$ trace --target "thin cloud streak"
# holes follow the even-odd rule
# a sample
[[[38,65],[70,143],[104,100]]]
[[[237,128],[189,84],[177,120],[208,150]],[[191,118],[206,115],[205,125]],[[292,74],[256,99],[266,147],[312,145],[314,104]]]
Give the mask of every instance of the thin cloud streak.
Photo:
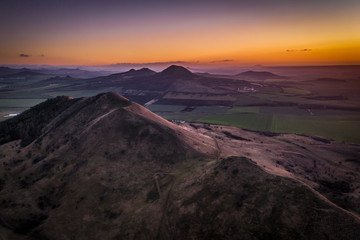
[[[234,62],[234,60],[230,59],[226,59],[222,60],[217,60],[210,62],[213,63],[223,63]]]
[[[295,49],[287,49],[286,52],[309,52],[313,50],[309,48],[305,48],[303,49],[297,49],[299,50]]]

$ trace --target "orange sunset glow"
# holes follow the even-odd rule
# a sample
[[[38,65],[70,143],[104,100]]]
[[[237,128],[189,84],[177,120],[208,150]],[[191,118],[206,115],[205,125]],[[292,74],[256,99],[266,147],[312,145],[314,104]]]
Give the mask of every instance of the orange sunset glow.
[[[46,0],[0,0],[0,240],[117,240],[187,240],[232,239],[255,240],[329,240],[360,239],[360,0]]]
[[[4,33],[1,39],[0,64],[98,65],[122,62],[135,63],[177,61],[196,62],[208,64],[223,60],[223,64],[265,64],[272,65],[287,64],[291,65],[302,64],[360,64],[360,5],[358,1],[322,1],[322,4],[309,1],[300,4],[294,3],[285,3],[279,0],[271,4],[265,1],[256,1],[252,3],[241,3],[233,1],[218,2],[212,1],[195,4],[187,2],[175,4],[159,1],[155,4],[144,3],[144,8],[139,9],[136,5],[129,3],[89,3],[89,6],[82,8],[80,4],[73,3],[51,4],[39,0],[39,6],[28,6],[25,0],[23,6],[7,1],[1,2],[1,25]],[[17,15],[10,14],[11,10],[17,12]]]

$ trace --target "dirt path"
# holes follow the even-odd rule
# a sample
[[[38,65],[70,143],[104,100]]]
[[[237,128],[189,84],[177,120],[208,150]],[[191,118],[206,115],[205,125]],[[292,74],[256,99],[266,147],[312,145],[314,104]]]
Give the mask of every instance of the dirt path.
[[[231,143],[231,141],[226,142],[226,139],[222,140],[217,140],[215,135],[211,131],[207,131],[203,133],[211,137],[214,141],[219,153],[218,157],[228,155],[244,155],[245,157],[247,152],[251,153],[251,157],[252,161],[258,165],[262,170],[270,174],[292,179],[304,185],[312,191],[316,195],[321,199],[332,206],[351,216],[360,222],[360,216],[357,214],[347,210],[336,204],[329,199],[321,193],[308,184],[299,176],[281,167],[278,167],[270,162],[263,160],[270,157],[277,158],[277,153],[273,154],[265,151],[265,149],[270,147],[252,143],[246,143],[246,145],[242,144],[238,152],[232,152],[230,147],[232,143],[233,144],[240,146],[240,142]],[[284,149],[283,152],[294,154],[302,156],[302,155],[307,156],[307,155],[301,147],[302,146],[296,146],[297,149]],[[317,167],[316,161],[313,167]],[[272,144],[276,144],[275,140]],[[212,130],[216,133],[216,131]],[[262,151],[255,151],[260,150]]]
[[[175,181],[174,181],[167,192],[166,197],[166,198],[161,200],[165,201],[163,203],[161,217],[158,228],[156,239],[172,239],[172,235],[169,222],[167,215],[167,210],[169,203],[171,195],[172,190],[175,183]]]
[[[210,137],[214,140],[215,145],[217,149],[217,153],[216,158],[219,159],[220,159],[222,155],[222,151],[218,142],[216,138],[217,137],[214,137],[211,133],[211,131],[207,131],[207,132],[202,133]]]
[[[329,204],[338,209],[349,215],[350,215],[356,219],[356,220],[360,222],[360,217],[356,214],[349,211],[339,206],[331,201],[308,184],[304,182],[300,179],[296,177],[293,178],[293,179],[301,183],[307,187],[315,194],[320,198]]]
[[[113,109],[106,113],[102,115],[91,121],[89,126],[83,131],[83,133],[87,132],[90,128],[102,119],[104,118],[115,111],[118,110],[117,108],[115,109]]]

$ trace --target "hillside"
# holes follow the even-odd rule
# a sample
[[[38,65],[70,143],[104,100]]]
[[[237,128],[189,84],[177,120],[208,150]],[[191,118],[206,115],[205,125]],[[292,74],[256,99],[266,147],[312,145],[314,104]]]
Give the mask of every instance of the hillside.
[[[235,76],[239,77],[245,80],[258,80],[262,81],[268,79],[285,79],[288,77],[282,76],[281,76],[274,74],[270,72],[260,71],[247,71],[236,75]]]
[[[195,77],[197,76],[187,69],[181,66],[173,65],[170,66],[162,71],[163,72],[158,73],[157,76],[163,78],[173,78],[171,79],[185,78],[190,79]]]
[[[27,71],[30,69],[24,69],[26,68],[20,69],[15,69],[7,67],[0,66],[0,75],[2,78],[5,74],[5,76],[8,75],[15,74],[23,71]]]
[[[28,70],[24,70],[26,71],[23,71],[11,74],[0,76],[3,78],[25,78],[25,77],[27,78],[40,75],[44,75],[44,74],[37,72]]]
[[[360,235],[359,204],[359,171],[350,170],[358,167],[360,146],[341,144],[325,139],[293,135],[279,135],[260,132],[252,132],[232,127],[198,124],[175,125],[149,111],[141,106],[115,93],[104,93],[93,97],[74,99],[67,97],[54,98],[36,106],[16,117],[0,123],[0,199],[0,239],[258,239],[355,239]]]
[[[157,73],[147,68],[143,68],[138,70],[132,69],[130,70],[125,72],[112,74],[108,76],[96,78],[103,81],[121,79],[132,78],[149,76],[154,74]]]

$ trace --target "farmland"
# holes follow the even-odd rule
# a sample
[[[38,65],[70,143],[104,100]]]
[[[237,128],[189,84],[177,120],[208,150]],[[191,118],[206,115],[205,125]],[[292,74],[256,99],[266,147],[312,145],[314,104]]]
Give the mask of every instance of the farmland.
[[[322,136],[339,141],[355,142],[360,143],[360,127],[359,123],[360,119],[360,115],[354,117],[346,116],[339,117],[339,116],[302,116],[278,114],[257,114],[245,113],[243,114],[211,115],[199,120],[205,122],[226,125],[230,125],[253,130],[267,131],[279,133],[292,133]]]
[[[358,80],[346,76],[352,76],[356,71],[353,67],[349,73],[339,76],[333,71],[328,72],[335,75],[331,77],[325,72],[315,72],[313,68],[310,73],[305,76],[298,74],[295,70],[281,69],[280,75],[293,75],[286,78],[244,81],[228,76],[218,78],[209,74],[204,77],[187,72],[182,77],[158,75],[150,71],[148,77],[137,76],[137,71],[121,73],[108,76],[87,79],[45,74],[18,74],[11,77],[0,77],[0,120],[6,120],[5,116],[23,111],[49,98],[61,95],[76,97],[83,97],[92,96],[102,92],[115,91],[134,101],[143,104],[150,102],[146,107],[150,110],[169,120],[181,120],[191,122],[199,122],[229,125],[254,130],[282,133],[294,133],[320,136],[342,141],[360,143],[360,84]],[[91,75],[95,73],[80,72],[79,74]],[[172,78],[178,79],[172,82]]]
[[[147,108],[151,111],[156,112],[179,112],[184,109],[187,107],[185,105],[181,106],[177,105],[164,105],[156,104],[152,104]]]
[[[326,137],[334,140],[360,143],[360,113],[346,112],[339,116],[336,111],[322,110],[316,110],[312,117],[305,109],[294,109],[286,107],[282,108],[266,107],[245,107],[243,108],[234,108],[225,113],[197,113],[193,112],[187,113],[169,113],[160,115],[170,120],[183,120],[193,122],[202,122],[223,125],[229,125],[253,130],[266,131],[280,133],[291,133],[311,135]]]

